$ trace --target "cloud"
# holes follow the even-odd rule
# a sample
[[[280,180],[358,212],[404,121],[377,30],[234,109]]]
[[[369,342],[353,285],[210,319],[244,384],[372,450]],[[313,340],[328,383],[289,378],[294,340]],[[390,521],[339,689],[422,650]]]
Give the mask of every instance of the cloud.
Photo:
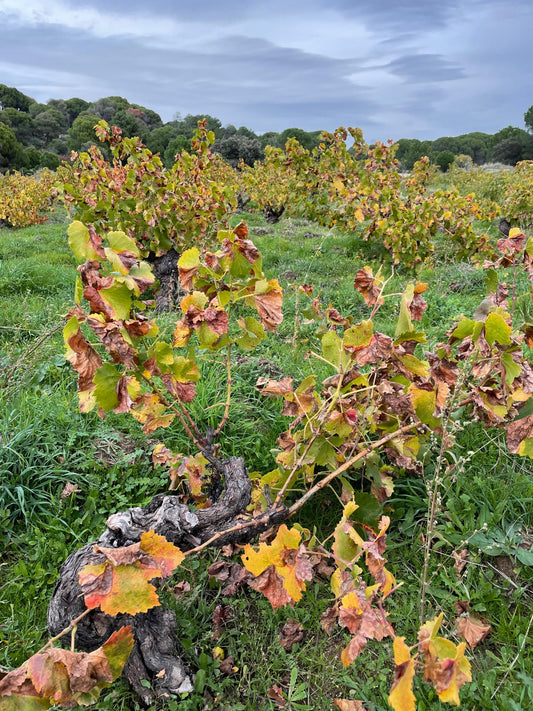
[[[523,87],[532,85],[533,66],[529,59],[533,6],[529,0],[515,0],[511,11],[503,0],[388,0],[268,0],[203,0],[201,6],[191,0],[152,0],[149,5],[135,0],[79,0],[0,0],[0,43],[4,60],[1,80],[40,100],[78,96],[91,100],[117,94],[158,111],[168,121],[175,112],[216,115],[225,123],[246,125],[259,132],[297,126],[310,130],[322,128],[332,130],[342,124],[360,125],[372,140],[403,136],[426,137],[477,130],[493,132],[510,123],[521,125],[527,101]]]
[[[402,56],[390,62],[386,66],[393,74],[402,78],[405,82],[414,83],[429,83],[455,80],[465,78],[466,74],[464,70],[442,56],[437,54],[421,54],[423,53]]]

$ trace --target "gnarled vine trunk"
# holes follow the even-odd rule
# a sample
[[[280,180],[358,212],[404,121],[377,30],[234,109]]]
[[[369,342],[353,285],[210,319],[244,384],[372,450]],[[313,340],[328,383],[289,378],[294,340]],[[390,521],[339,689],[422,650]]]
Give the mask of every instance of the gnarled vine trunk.
[[[250,540],[259,533],[287,518],[288,510],[284,508],[270,509],[257,519],[253,526],[238,526],[246,522],[245,512],[251,498],[251,483],[242,458],[231,457],[222,462],[215,461],[217,470],[223,475],[225,486],[222,496],[209,508],[193,511],[186,505],[179,502],[176,496],[156,495],[145,508],[134,508],[109,516],[106,529],[95,543],[107,547],[122,547],[138,542],[144,532],[152,530],[186,551],[208,541],[216,534],[235,527],[239,528],[217,538],[212,544],[218,546],[234,542],[242,543]],[[141,701],[147,705],[153,701],[153,692],[140,683],[145,679],[150,681],[156,695],[177,694],[192,690],[191,677],[179,655],[175,634],[176,622],[174,613],[162,607],[155,607],[147,612],[133,616],[125,614],[110,616],[97,609],[81,620],[76,630],[76,646],[85,651],[96,649],[116,630],[125,625],[132,625],[135,638],[135,644],[123,674]],[[92,542],[71,554],[60,569],[60,578],[54,590],[48,609],[48,625],[51,635],[56,636],[86,609],[78,580],[79,572],[85,565],[103,563],[104,555],[94,552]]]

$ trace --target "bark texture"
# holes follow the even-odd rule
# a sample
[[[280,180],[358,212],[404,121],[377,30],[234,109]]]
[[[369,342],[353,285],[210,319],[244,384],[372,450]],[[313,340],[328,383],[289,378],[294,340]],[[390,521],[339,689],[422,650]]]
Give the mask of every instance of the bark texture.
[[[217,538],[212,545],[220,546],[232,542],[247,542],[263,531],[287,518],[289,512],[284,508],[268,510],[250,525],[244,513],[251,499],[251,484],[242,458],[231,457],[223,462],[216,461],[216,469],[223,477],[225,484],[222,495],[210,508],[192,511],[174,496],[158,495],[144,508],[137,507],[111,515],[106,524],[106,529],[95,543],[107,547],[121,547],[138,542],[145,531],[153,530],[184,550],[189,550],[207,541],[216,534],[236,526],[240,529]],[[96,609],[79,622],[76,635],[76,646],[85,651],[96,649],[116,630],[125,625],[132,625],[136,643],[123,674],[141,701],[147,705],[153,701],[153,692],[140,683],[145,679],[150,680],[156,696],[182,693],[192,690],[191,676],[180,658],[175,634],[176,620],[173,611],[157,606],[146,613],[133,616],[122,614],[112,617]],[[103,555],[94,552],[92,542],[71,554],[60,569],[60,576],[48,608],[48,628],[54,637],[86,610],[78,581],[79,572],[85,565],[103,563]]]

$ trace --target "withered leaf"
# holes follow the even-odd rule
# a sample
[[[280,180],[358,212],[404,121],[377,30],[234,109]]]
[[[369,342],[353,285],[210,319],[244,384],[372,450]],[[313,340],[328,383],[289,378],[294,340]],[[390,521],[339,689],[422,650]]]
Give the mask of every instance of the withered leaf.
[[[457,633],[462,636],[468,643],[472,650],[489,635],[491,628],[491,624],[483,624],[483,622],[477,618],[469,615],[459,618]]]
[[[306,634],[301,623],[294,619],[288,619],[287,621],[280,631],[278,637],[279,642],[282,648],[288,651],[291,649],[294,644],[301,642],[305,638]]]

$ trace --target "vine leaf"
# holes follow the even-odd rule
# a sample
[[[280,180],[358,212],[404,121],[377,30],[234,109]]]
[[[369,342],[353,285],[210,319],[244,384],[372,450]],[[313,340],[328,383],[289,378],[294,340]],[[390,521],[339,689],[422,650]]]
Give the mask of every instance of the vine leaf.
[[[166,577],[184,560],[184,554],[175,546],[153,531],[142,533],[140,542],[119,548],[108,548],[95,545],[94,551],[103,555],[106,559],[100,564],[86,566],[79,572],[79,582],[85,597],[85,603],[88,609],[100,607],[103,612],[113,616],[119,613],[138,614],[160,604],[155,587],[147,582],[155,578]]]
[[[482,621],[477,618],[467,615],[459,620],[457,632],[467,641],[471,649],[473,649],[488,636],[491,629],[491,624],[484,625]]]
[[[464,656],[467,643],[462,643],[457,646],[449,640],[436,636],[443,618],[442,614],[426,623],[420,628],[418,636],[425,661],[424,678],[433,683],[439,698],[442,702],[460,705],[459,690],[467,681],[471,681],[470,663]]]
[[[34,655],[20,667],[8,673],[0,682],[1,707],[3,711],[34,711],[57,705],[71,707],[76,704],[87,705],[94,703],[98,698],[102,689],[107,687],[120,676],[133,647],[134,640],[130,625],[113,633],[103,645],[90,653],[82,653],[51,647]]]
[[[406,645],[404,637],[395,637],[393,644],[394,658],[396,666],[395,677],[388,700],[388,703],[397,711],[415,711],[415,698],[412,688],[413,680],[415,672],[415,661],[411,656],[409,647]]]
[[[270,601],[274,609],[287,604],[292,604],[301,599],[306,581],[312,580],[312,566],[305,547],[300,545],[301,535],[300,531],[295,528],[289,530],[286,525],[281,525],[275,538],[270,545],[263,542],[260,543],[258,551],[254,551],[249,544],[245,546],[242,560],[245,568],[258,578],[249,584],[264,594]]]

